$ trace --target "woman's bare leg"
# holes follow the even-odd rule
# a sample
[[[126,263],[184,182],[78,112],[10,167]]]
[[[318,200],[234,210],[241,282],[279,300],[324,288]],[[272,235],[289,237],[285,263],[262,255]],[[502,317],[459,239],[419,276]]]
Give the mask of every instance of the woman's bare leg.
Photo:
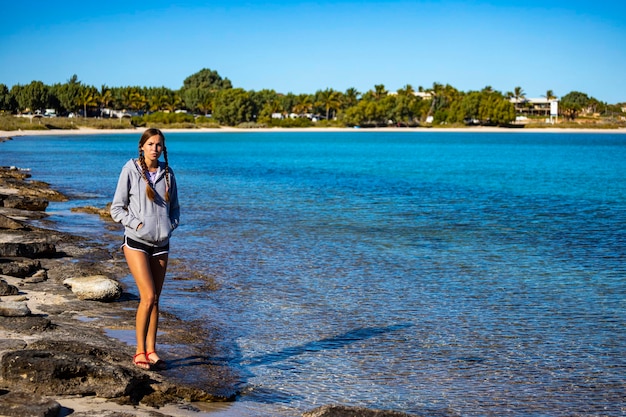
[[[154,306],[157,301],[157,294],[151,268],[150,258],[146,253],[128,248],[124,245],[124,253],[131,273],[139,290],[140,300],[136,315],[136,342],[137,340],[136,354],[146,354],[146,342],[149,329],[150,319],[153,314]],[[147,362],[147,358],[139,356],[134,359],[139,362]],[[148,368],[147,364],[140,367]]]
[[[159,298],[163,287],[168,261],[168,255],[166,254],[150,258],[150,267],[152,274],[155,293],[156,297],[151,313],[149,321],[149,325],[146,336],[146,353],[151,353],[148,361],[155,362],[160,358],[156,354],[156,339],[158,330],[159,308]]]

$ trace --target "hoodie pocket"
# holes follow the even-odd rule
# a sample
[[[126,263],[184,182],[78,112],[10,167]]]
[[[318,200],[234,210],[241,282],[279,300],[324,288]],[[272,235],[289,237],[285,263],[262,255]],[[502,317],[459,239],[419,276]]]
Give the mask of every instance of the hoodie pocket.
[[[163,242],[170,237],[172,230],[171,223],[167,215],[159,215],[155,216],[145,216],[143,221],[144,225],[142,228],[137,231],[137,235],[143,240],[155,243]]]

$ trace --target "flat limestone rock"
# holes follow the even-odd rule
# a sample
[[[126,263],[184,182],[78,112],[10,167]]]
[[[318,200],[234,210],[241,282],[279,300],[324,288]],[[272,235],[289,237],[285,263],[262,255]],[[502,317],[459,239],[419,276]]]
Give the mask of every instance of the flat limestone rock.
[[[29,316],[31,313],[31,311],[25,302],[6,301],[8,302],[0,302],[0,316],[9,317],[20,317]]]
[[[121,296],[123,291],[122,287],[118,282],[103,275],[95,275],[91,276],[69,278],[63,281],[63,285],[71,289],[71,290],[80,300],[107,301],[111,301],[117,299]]]

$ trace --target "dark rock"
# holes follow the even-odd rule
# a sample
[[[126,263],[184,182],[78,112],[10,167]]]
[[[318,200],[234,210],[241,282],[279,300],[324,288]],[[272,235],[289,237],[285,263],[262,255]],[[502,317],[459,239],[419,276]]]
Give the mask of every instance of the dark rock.
[[[94,355],[90,347],[86,345],[74,342],[74,350],[84,350],[78,353],[70,351],[46,350],[20,350],[5,352],[0,361],[0,373],[3,385],[8,389],[32,392],[42,395],[95,395],[102,398],[118,398],[147,390],[149,379],[146,375],[124,366],[108,363]]]
[[[55,256],[56,248],[54,244],[45,241],[25,242],[15,242],[9,241],[9,242],[0,242],[0,257],[15,257],[38,258]]]
[[[0,199],[3,207],[10,208],[35,211],[45,211],[48,205],[49,201],[44,199],[33,197],[24,196],[18,195],[3,195]]]
[[[0,280],[0,296],[6,296],[17,295],[19,291],[18,291],[17,287],[14,286],[9,284],[5,281],[4,280]]]
[[[325,405],[310,411],[303,413],[302,417],[418,417],[414,415],[401,412],[393,411],[377,410],[360,407],[352,407],[340,405]]]
[[[0,274],[4,275],[8,275],[13,277],[24,278],[28,277],[35,273],[41,269],[41,263],[37,260],[25,258],[0,258]]]
[[[23,333],[28,335],[37,334],[54,328],[54,326],[48,318],[35,315],[22,317],[4,317],[0,316],[0,329],[15,332]]]
[[[5,392],[4,394],[0,391],[0,415],[8,417],[55,417],[59,414],[61,407],[59,403],[53,400],[28,392]]]

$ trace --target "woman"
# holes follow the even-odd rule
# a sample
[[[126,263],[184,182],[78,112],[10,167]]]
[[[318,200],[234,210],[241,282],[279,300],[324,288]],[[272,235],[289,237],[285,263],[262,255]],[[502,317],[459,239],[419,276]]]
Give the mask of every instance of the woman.
[[[172,232],[179,224],[179,208],[176,181],[168,162],[164,136],[159,129],[147,129],[139,140],[139,158],[130,160],[123,166],[110,210],[113,220],[120,222],[125,228],[123,249],[126,260],[138,288],[140,300],[136,316],[136,331],[137,347],[133,361],[135,365],[143,369],[165,369],[166,365],[156,352],[156,338],[158,327],[159,308],[158,303],[164,281],[168,261],[169,239]],[[158,161],[162,154],[165,161]]]

